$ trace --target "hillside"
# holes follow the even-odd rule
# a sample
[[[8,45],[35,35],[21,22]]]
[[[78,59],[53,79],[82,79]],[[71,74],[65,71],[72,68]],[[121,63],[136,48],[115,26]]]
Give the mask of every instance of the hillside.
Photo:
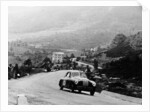
[[[41,43],[46,44],[44,43],[49,42],[49,47],[60,48],[71,48],[80,49],[93,47],[100,44],[103,45],[110,43],[113,38],[116,34],[116,33],[121,32],[126,35],[130,35],[130,34],[142,29],[142,12],[141,7],[92,7],[88,6],[90,7],[36,7],[28,8],[28,11],[26,7],[22,8],[12,7],[9,8],[9,41],[15,40],[16,39],[20,39],[27,42],[37,43]]]
[[[114,57],[122,57],[121,59],[114,61],[109,62],[105,64],[103,64],[103,72],[111,76],[115,77],[119,77],[127,79],[134,78],[134,80],[139,81],[141,82],[139,83],[141,86],[142,74],[142,32],[139,32],[135,34],[128,37],[124,36],[126,35],[120,34],[116,35],[111,44],[109,50],[105,53],[107,53],[107,56]],[[136,83],[138,83],[137,81]]]
[[[106,52],[108,57],[119,57],[126,56],[130,54],[141,54],[142,52],[142,32],[138,32],[137,34],[132,35],[128,37],[124,36],[126,35],[120,34],[116,35],[111,44],[108,51]]]
[[[111,44],[108,51],[106,52],[108,57],[120,57],[120,59],[118,60],[114,60],[110,62],[104,63],[102,66],[103,68],[101,72],[105,74],[107,74],[108,77],[116,77],[120,79],[120,82],[117,84],[121,83],[120,84],[126,85],[126,88],[122,89],[117,88],[116,85],[114,87],[107,89],[110,91],[119,92],[117,93],[125,94],[133,96],[142,98],[142,32],[139,32],[135,34],[128,37],[122,34],[120,34],[116,35]]]

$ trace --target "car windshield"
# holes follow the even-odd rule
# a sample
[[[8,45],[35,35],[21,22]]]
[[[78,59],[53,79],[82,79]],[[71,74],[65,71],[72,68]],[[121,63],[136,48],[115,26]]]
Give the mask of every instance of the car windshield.
[[[83,78],[87,78],[88,77],[84,74],[86,73],[82,73],[82,71],[80,76]]]
[[[80,73],[78,72],[72,72],[71,75],[73,77],[79,77],[80,75]]]

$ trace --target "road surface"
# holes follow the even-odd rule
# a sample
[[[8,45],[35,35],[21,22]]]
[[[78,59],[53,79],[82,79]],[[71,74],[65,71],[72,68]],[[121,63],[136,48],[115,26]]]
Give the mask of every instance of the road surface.
[[[8,81],[8,104],[11,105],[16,105],[17,103],[17,96],[20,94],[24,94],[26,97],[29,105],[138,105],[136,104],[141,105],[142,100],[138,98],[135,98],[117,94],[105,91],[102,91],[102,93],[95,93],[94,97],[90,95],[89,92],[85,92],[79,93],[77,92],[73,93],[69,90],[60,90],[58,85],[59,81],[60,78],[64,76],[67,71],[65,70],[62,71],[53,72],[45,73],[40,73],[22,78],[18,79],[12,79]]]
[[[87,65],[93,69],[94,69],[94,66],[90,64],[85,63],[80,61],[75,61],[79,64],[77,65],[83,65],[87,66]],[[101,69],[103,68],[99,67],[97,68]]]

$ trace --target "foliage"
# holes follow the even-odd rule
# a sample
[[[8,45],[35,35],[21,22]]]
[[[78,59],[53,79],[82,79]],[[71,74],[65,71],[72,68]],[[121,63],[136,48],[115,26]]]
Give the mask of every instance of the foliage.
[[[24,65],[28,65],[28,66],[32,65],[31,59],[28,59],[24,61]]]
[[[49,62],[50,64],[51,62],[51,61],[49,57],[46,57],[43,61],[43,63]]]
[[[106,53],[108,57],[119,57],[126,56],[130,54],[135,54],[136,52],[140,52],[142,49],[142,32],[138,32],[137,34],[129,36],[129,37],[124,36],[126,35],[120,34],[116,35],[116,36],[113,40],[107,52]]]
[[[70,56],[70,58],[75,58],[75,55],[72,53]]]
[[[119,77],[125,79],[135,78],[136,79],[139,81],[142,81],[142,58],[141,58],[139,53],[137,54],[131,54],[121,59],[116,61],[112,61],[103,65],[103,69],[104,68],[102,72],[108,74],[109,77]]]

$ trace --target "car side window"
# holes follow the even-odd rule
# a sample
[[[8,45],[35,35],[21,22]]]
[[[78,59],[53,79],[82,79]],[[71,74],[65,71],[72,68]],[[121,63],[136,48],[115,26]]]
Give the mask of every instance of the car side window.
[[[70,74],[72,73],[68,72],[65,77],[66,77],[70,78]]]

